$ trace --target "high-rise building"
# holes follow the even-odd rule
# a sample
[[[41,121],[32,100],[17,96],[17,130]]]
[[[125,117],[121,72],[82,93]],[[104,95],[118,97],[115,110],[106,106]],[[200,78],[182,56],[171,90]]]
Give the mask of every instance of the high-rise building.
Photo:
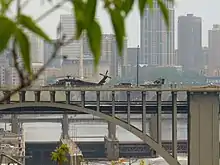
[[[120,57],[117,49],[118,49],[116,42],[115,35],[111,34],[103,34],[102,36],[101,49],[101,55],[97,73],[102,72],[106,72],[104,71],[109,70],[109,75],[113,77],[116,77],[125,74],[126,70],[127,62],[127,41],[125,38],[124,43],[124,48],[122,53],[122,57]],[[85,77],[89,77],[91,76],[95,78],[96,79],[101,79],[98,75],[94,73],[94,65],[93,61],[94,59],[91,51],[89,45],[87,37],[83,36],[83,54],[84,52],[83,59],[83,73]],[[80,67],[80,61],[79,56],[74,59],[69,59],[69,58],[63,61],[62,65],[62,69],[66,74],[70,74],[79,77]]]
[[[76,25],[74,16],[72,15],[61,15],[60,17],[60,21],[59,25],[57,29],[57,32],[58,38],[63,37],[67,40],[73,38],[75,34],[76,28],[75,30]],[[70,59],[74,59],[80,56],[81,52],[81,46],[83,45],[81,40],[75,40],[69,44],[68,45],[61,48],[60,51],[61,56],[67,56],[69,60]]]
[[[44,54],[44,44],[43,39],[33,33],[28,31],[27,33],[29,38],[30,45],[30,49],[31,61],[33,63],[43,63],[44,57],[43,58]]]
[[[165,23],[163,16],[159,7],[156,0],[155,2],[154,0],[154,7],[153,12],[151,10],[147,5],[144,11],[144,15],[141,20],[141,29],[140,33],[141,39],[141,48],[140,59],[141,63],[144,63],[149,65],[156,66],[173,65],[174,61],[173,57],[174,55],[174,6],[172,2],[171,4],[171,1],[166,0],[164,1],[169,11],[170,20],[169,21],[170,25],[168,29]]]
[[[1,52],[0,57],[0,85],[6,85],[7,83],[7,77],[8,75],[7,70],[9,67],[9,61],[8,57],[7,57],[10,51],[4,50],[5,51]]]
[[[178,17],[178,64],[183,66],[183,68],[200,72],[202,68],[201,64],[202,48],[202,21],[201,17],[197,17],[192,14],[187,14],[186,16],[182,16]]]
[[[15,86],[20,84],[20,79],[17,71],[15,67],[11,67],[7,68],[7,75],[8,73],[7,78],[7,84],[10,85]]]
[[[126,76],[127,64],[127,40],[125,37],[124,42],[124,46],[122,52],[122,56],[120,56],[118,49],[117,43],[116,40],[115,35],[110,36],[112,37],[108,36],[103,36],[107,38],[105,39],[110,39],[110,43],[107,44],[105,43],[106,41],[102,44],[106,46],[106,48],[105,49],[103,45],[103,50],[101,51],[106,51],[106,52],[102,54],[106,57],[105,58],[110,60],[109,62],[110,68],[110,72],[112,77],[114,78],[118,76]],[[111,38],[108,38],[109,37]],[[110,48],[107,48],[108,47]]]
[[[208,75],[208,64],[209,58],[208,60],[209,56],[209,48],[207,47],[203,47],[202,50],[203,54],[202,52],[203,58],[203,65],[204,67],[202,71],[202,74],[207,75]]]
[[[127,48],[127,53],[128,51],[127,55],[128,63],[127,61],[128,65],[133,66],[137,65],[137,55],[140,51],[140,48],[136,48],[138,47],[134,48]]]
[[[176,65],[177,67],[178,63],[178,49],[175,49],[174,54],[174,65]]]
[[[208,72],[210,76],[220,76],[220,45],[219,47],[220,39],[220,25],[216,25],[216,23],[210,31],[209,29],[208,36],[209,39],[208,44],[209,49],[208,60]]]
[[[55,41],[51,42],[53,43],[48,43],[48,42],[44,40],[44,64],[46,64],[53,54],[55,50],[55,44],[54,46]],[[56,54],[55,58],[52,61],[47,67],[48,68],[60,68],[62,63],[62,59],[60,55],[60,51],[59,50]]]

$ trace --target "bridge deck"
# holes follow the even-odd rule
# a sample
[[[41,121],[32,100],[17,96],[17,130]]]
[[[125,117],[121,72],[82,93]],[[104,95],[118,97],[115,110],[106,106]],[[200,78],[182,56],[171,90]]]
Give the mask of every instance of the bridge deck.
[[[85,93],[85,97],[86,101],[91,100],[95,101],[96,99],[96,92],[94,91],[88,91],[86,92]],[[111,100],[111,91],[101,91],[100,94],[100,99],[103,100]],[[41,91],[40,96],[40,100],[43,101],[50,101],[50,92],[48,91]],[[54,94],[56,94],[56,101],[65,101],[66,99],[65,91],[58,91]],[[73,101],[77,101],[81,100],[81,96],[80,98],[81,92],[79,91],[71,91],[71,100]],[[35,95],[33,91],[26,91],[25,97],[26,101],[35,101]],[[147,100],[152,101],[156,101],[156,92],[154,91],[150,91],[148,92],[147,93]],[[162,95],[161,99],[164,101],[172,101],[170,100],[171,96],[171,92],[166,91],[162,93]],[[124,95],[125,97],[121,97],[124,99],[120,99],[116,97],[116,102],[117,100],[126,101],[126,91],[118,91],[114,93],[117,96]],[[139,98],[140,101],[141,99],[141,91],[134,91],[132,92],[131,93],[131,99],[133,102],[132,98]],[[178,100],[181,101],[186,101],[186,92],[178,92]],[[13,101],[19,101],[19,94],[17,93],[13,95],[10,100]],[[3,97],[3,92],[0,92],[0,97]]]
[[[30,102],[18,107],[17,106],[17,105],[10,104],[11,105],[0,106],[1,112],[0,110],[0,114],[13,114],[11,113],[18,114],[61,114],[65,113],[72,114],[84,114],[83,112],[75,111],[70,111],[67,109],[63,109],[58,107],[54,107],[50,105],[52,104],[50,103],[41,102],[34,105],[35,104]],[[136,105],[130,105],[130,114],[142,114],[143,112],[143,106],[139,104],[134,104]],[[171,102],[168,102],[164,103],[163,101],[161,108],[163,114],[168,114],[172,113],[172,106]],[[146,105],[146,114],[153,114],[157,113],[157,106],[156,102],[150,104],[150,103]],[[128,106],[126,105],[116,105],[115,108],[115,114],[127,114],[128,112]],[[181,102],[180,104],[178,101],[177,106],[177,113],[187,113],[188,111],[188,104]],[[99,111],[106,114],[111,115],[112,113],[112,105],[100,105],[99,107]],[[86,108],[96,111],[98,106],[96,105],[85,105],[85,109]],[[81,106],[74,104],[70,103],[70,105],[77,106]],[[13,108],[8,108],[11,107]]]
[[[74,87],[68,87],[70,86],[64,87],[40,87],[34,86],[23,89],[25,91],[168,91],[179,92],[184,91],[197,92],[197,91],[211,92],[213,91],[220,92],[220,86],[214,85],[196,86],[184,86],[173,88],[175,87],[150,87],[140,86],[124,87],[106,86],[108,85],[104,86],[100,86]],[[16,86],[1,86],[0,90],[3,91],[12,90],[16,89]]]

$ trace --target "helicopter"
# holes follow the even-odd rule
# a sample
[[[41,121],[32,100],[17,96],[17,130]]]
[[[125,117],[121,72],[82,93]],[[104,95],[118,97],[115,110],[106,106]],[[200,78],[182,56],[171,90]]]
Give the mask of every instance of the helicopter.
[[[69,86],[74,87],[89,86],[101,86],[105,84],[107,79],[111,79],[110,75],[109,77],[108,74],[108,69],[105,74],[100,73],[101,77],[102,76],[104,77],[97,83],[84,81],[79,79],[76,79],[76,78],[69,75],[66,76],[66,77],[58,79],[55,83],[51,84],[49,84],[49,86],[56,87],[64,87]]]

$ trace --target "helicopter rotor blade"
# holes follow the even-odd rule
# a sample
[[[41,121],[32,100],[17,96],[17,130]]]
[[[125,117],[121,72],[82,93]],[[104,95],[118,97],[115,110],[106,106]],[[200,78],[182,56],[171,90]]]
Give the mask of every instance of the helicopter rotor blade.
[[[108,73],[108,69],[106,72],[106,76]]]
[[[106,76],[104,74],[100,73],[101,76]]]

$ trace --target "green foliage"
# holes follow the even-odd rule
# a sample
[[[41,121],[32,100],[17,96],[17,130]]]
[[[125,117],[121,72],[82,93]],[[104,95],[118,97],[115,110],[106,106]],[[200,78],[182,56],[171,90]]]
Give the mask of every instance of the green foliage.
[[[125,35],[125,24],[123,16],[122,17],[121,12],[120,10],[116,8],[117,9],[113,9],[109,8],[109,13],[111,16],[111,18],[114,29],[116,35],[116,39],[119,50],[119,54],[122,55],[123,43]]]
[[[9,7],[10,7],[11,3],[15,0],[0,0],[1,9],[0,10],[1,15],[3,15],[7,12]]]
[[[13,35],[16,30],[16,26],[14,22],[6,17],[4,16],[0,16],[0,25],[1,23],[0,30],[0,53],[7,47],[9,40]]]
[[[30,58],[30,48],[29,41],[27,36],[21,29],[17,28],[15,34],[16,43],[19,45],[20,50],[21,54],[25,67],[29,73],[31,73]]]
[[[69,152],[69,146],[68,148],[67,144],[62,144],[57,148],[56,148],[54,152],[51,153],[51,160],[56,162],[59,164],[57,165],[62,165],[63,163],[68,161],[67,156],[67,155]]]
[[[163,2],[162,0],[158,0],[158,4],[164,17],[165,22],[168,27],[169,27],[169,12],[166,6]]]
[[[91,50],[96,56],[96,59],[95,57],[94,62],[95,66],[97,66],[98,65],[101,54],[101,29],[99,25],[96,21],[94,21],[88,30],[88,37]]]
[[[144,160],[141,160],[139,164],[140,165],[145,165],[146,164]]]
[[[51,40],[48,36],[37,24],[31,17],[22,13],[22,7],[18,12],[15,20],[10,19],[6,14],[11,6],[13,1],[14,0],[0,0],[0,36],[1,40],[0,43],[0,53],[6,48],[10,39],[14,39],[16,45],[19,49],[25,65],[25,67],[29,73],[31,73],[30,56],[30,50],[29,41],[27,36],[25,32],[28,31],[32,32],[38,36],[50,42]],[[94,63],[97,67],[101,55],[100,51],[101,47],[101,40],[102,32],[101,28],[99,24],[95,18],[97,5],[98,0],[71,0],[74,14],[76,19],[76,26],[75,39],[80,39],[81,35],[85,32],[88,38],[90,47],[92,52],[94,56]],[[104,4],[104,8],[108,13],[110,17],[113,27],[119,52],[122,56],[122,54],[124,39],[126,36],[125,20],[132,9],[134,5],[135,0],[103,0]],[[165,22],[168,26],[169,20],[169,14],[165,4],[164,4],[163,0],[156,0],[163,14]],[[138,0],[139,5],[140,15],[143,16],[145,6],[147,5],[151,8],[153,8],[153,0]],[[173,0],[169,0],[167,1],[173,2]]]
[[[49,42],[51,41],[50,39],[43,31],[35,22],[31,17],[24,15],[20,14],[22,15],[19,15],[18,19],[18,23],[23,26],[23,27],[28,29],[30,31],[34,33],[44,39]]]

